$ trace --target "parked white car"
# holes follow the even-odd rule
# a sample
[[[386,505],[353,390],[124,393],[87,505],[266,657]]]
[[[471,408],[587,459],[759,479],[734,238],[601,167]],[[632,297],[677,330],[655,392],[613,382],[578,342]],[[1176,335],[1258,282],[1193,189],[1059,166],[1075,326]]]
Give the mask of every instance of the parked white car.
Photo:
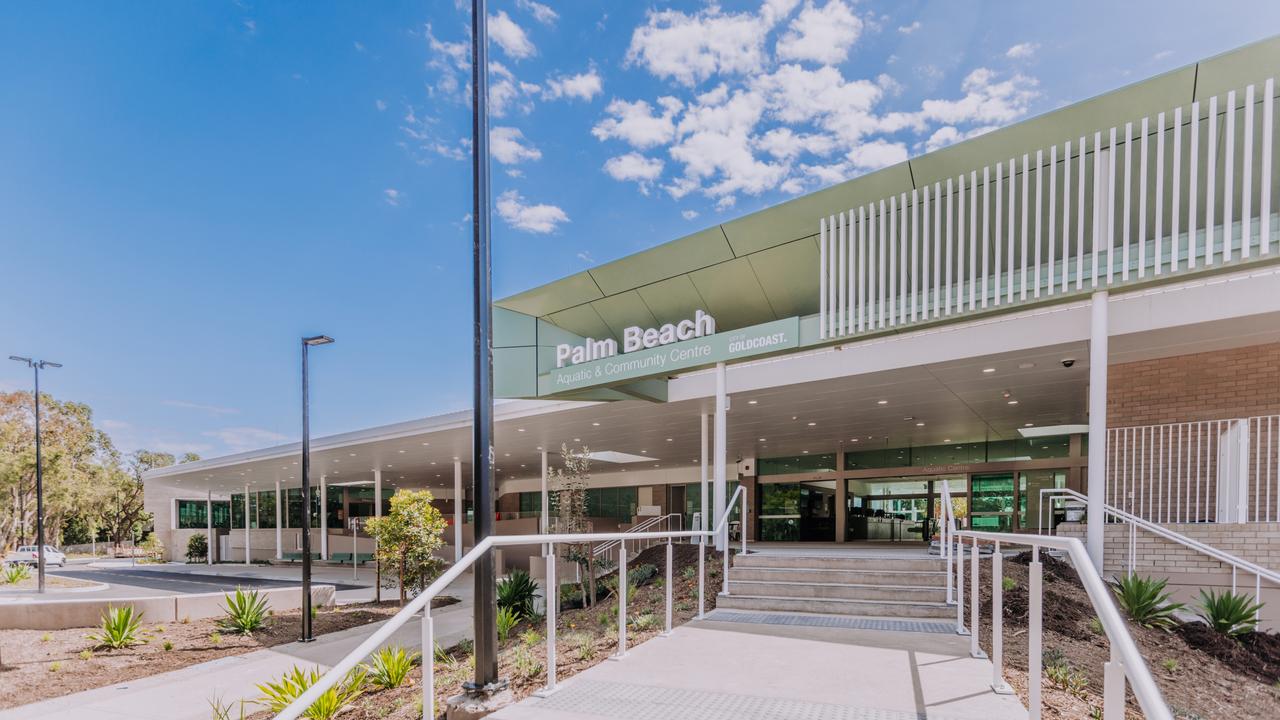
[[[10,563],[25,563],[33,565],[38,564],[38,546],[34,545],[19,546],[15,551],[8,553],[5,560]],[[53,566],[64,567],[66,562],[66,555],[52,546],[44,545],[44,554],[46,566]]]

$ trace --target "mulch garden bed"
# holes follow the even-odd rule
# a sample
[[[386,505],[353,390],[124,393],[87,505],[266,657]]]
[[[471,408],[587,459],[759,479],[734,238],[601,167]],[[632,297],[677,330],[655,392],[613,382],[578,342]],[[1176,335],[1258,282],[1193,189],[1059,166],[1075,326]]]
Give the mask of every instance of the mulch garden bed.
[[[1236,640],[1220,635],[1201,623],[1186,623],[1171,631],[1147,628],[1129,622],[1129,629],[1172,711],[1179,720],[1280,717],[1280,634],[1251,632]],[[1042,686],[1046,718],[1086,718],[1102,704],[1103,668],[1110,655],[1109,645],[1091,604],[1072,566],[1043,552],[1043,639],[1045,675]],[[1028,552],[1004,560],[1003,575],[1017,584],[1004,592],[1004,620],[1003,647],[1006,676],[1025,704],[1027,679]],[[990,654],[991,593],[990,560],[981,560],[981,647]],[[1131,691],[1128,695],[1129,716],[1143,717]],[[1055,664],[1063,668],[1057,675],[1076,681],[1051,680],[1047,669]]]
[[[86,637],[97,628],[78,628],[59,630],[0,630],[0,709],[6,708],[145,677],[232,655],[237,655],[296,641],[301,634],[301,612],[296,611],[274,614],[267,629],[248,636],[234,635],[217,630],[217,618],[158,624],[144,622],[143,627],[148,642],[127,649],[115,650],[96,648],[95,643]],[[321,635],[386,619],[399,610],[397,602],[385,601],[379,604],[367,603],[342,606],[331,610],[320,610],[313,621],[313,634]],[[456,598],[439,597],[432,607],[440,607],[457,602]]]

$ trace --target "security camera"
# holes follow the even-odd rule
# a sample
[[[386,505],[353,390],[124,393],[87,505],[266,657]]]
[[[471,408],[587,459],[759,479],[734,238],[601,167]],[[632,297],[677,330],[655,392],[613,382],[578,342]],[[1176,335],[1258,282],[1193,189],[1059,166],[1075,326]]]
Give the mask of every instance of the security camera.
[[[1076,362],[1074,358],[1065,358],[1061,360],[1062,367],[1066,368],[1071,368]]]

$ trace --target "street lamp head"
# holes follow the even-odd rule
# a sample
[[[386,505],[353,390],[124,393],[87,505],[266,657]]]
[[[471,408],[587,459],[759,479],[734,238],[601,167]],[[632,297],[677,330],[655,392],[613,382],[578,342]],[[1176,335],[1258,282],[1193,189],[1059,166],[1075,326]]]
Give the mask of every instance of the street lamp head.
[[[324,335],[317,335],[319,336],[305,337],[301,340],[305,345],[314,346],[329,344],[334,342],[334,338]]]
[[[38,363],[41,369],[48,367],[56,368],[60,368],[63,366],[59,363],[48,361],[41,361]]]
[[[9,356],[9,359],[14,361],[23,362],[29,365],[34,364],[31,358],[22,357],[18,356]]]

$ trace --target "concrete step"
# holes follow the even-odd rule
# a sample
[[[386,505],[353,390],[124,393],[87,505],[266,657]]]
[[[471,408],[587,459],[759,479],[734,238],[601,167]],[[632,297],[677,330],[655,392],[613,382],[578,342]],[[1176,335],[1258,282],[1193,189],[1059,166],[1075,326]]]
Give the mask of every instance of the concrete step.
[[[945,571],[945,561],[940,558],[914,557],[863,557],[824,555],[809,556],[792,554],[749,553],[745,555],[735,555],[733,561],[734,567],[753,568],[821,569],[860,571],[878,570],[885,571]]]
[[[737,595],[807,599],[873,600],[878,601],[904,601],[930,603],[945,603],[945,588],[875,584],[871,585],[836,583],[735,581],[731,578],[729,584],[730,593]]]
[[[719,595],[716,600],[717,608],[761,611],[793,612],[837,615],[914,618],[952,618],[956,615],[954,607],[942,603],[877,600],[823,599],[751,595],[731,595]]]
[[[730,568],[730,581],[743,581],[837,583],[864,585],[902,585],[946,588],[946,570],[910,571],[886,570],[847,570],[816,568],[794,568],[744,567],[736,566]]]

